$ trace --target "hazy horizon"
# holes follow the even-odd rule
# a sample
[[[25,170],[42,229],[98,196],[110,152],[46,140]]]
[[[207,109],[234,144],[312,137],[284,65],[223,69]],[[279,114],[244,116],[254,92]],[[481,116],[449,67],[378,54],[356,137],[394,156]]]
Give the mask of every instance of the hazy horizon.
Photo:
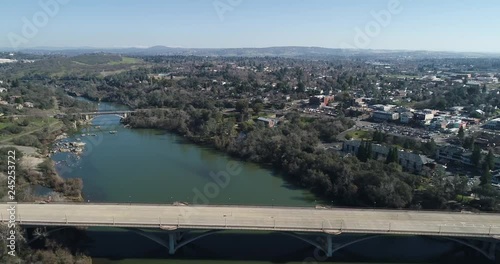
[[[42,0],[38,2],[20,0],[6,4],[0,22],[4,25],[0,30],[0,48],[18,50],[43,47],[56,48],[86,48],[107,49],[160,46],[197,49],[260,48],[296,46],[300,47],[345,48],[367,50],[427,51],[450,52],[500,53],[500,35],[491,32],[491,26],[500,24],[499,5],[495,0],[476,1],[470,0],[413,1],[409,0],[367,0],[340,1],[320,0],[312,1],[290,0],[277,0],[272,2],[261,0],[197,0],[183,1],[179,0],[140,2],[136,0],[83,1],[63,0]]]
[[[148,49],[156,47],[174,48],[185,49],[205,49],[207,50],[212,49],[216,50],[221,49],[258,49],[281,48],[288,48],[292,47],[305,48],[337,49],[343,49],[339,47],[337,48],[332,47],[310,46],[275,46],[253,47],[241,47],[207,48],[199,47],[201,48],[183,47],[174,47],[158,44],[160,45],[146,46],[133,46],[111,47],[103,47],[81,46],[44,46],[28,47],[16,50],[8,47],[0,47],[0,51],[13,52],[21,52],[24,50],[53,50],[55,51],[87,49],[96,50],[108,50],[131,49]],[[465,51],[439,50],[423,50],[401,49],[355,49],[357,48],[351,50],[368,51],[374,51],[397,52],[415,52],[458,53],[470,53],[485,54],[500,55],[500,52]]]

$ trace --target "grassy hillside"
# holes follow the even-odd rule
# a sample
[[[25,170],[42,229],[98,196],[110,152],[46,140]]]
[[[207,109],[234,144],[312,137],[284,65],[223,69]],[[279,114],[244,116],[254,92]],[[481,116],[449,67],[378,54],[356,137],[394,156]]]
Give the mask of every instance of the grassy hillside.
[[[72,74],[76,75],[97,74],[104,72],[120,72],[136,68],[139,66],[145,66],[145,64],[142,60],[113,54],[104,54],[90,54],[71,57],[57,56],[38,60],[33,63],[14,64],[6,66],[2,69],[0,69],[0,74],[4,74],[9,78],[18,78],[24,76],[46,75],[54,77],[58,77]]]

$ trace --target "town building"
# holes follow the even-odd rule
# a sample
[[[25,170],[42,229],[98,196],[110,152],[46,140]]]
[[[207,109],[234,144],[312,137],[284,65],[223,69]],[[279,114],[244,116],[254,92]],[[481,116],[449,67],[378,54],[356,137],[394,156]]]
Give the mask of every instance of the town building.
[[[484,127],[484,128],[489,129],[496,130],[500,130],[500,118],[495,118],[497,119],[490,120]]]
[[[467,150],[462,147],[453,145],[446,145],[441,147],[437,150],[436,157],[438,162],[442,163],[453,162],[467,166],[473,166],[471,158],[472,152]],[[500,169],[500,156],[495,154],[495,167],[492,169],[496,170]],[[484,157],[489,153],[486,151],[482,151],[482,156]]]
[[[372,115],[372,118],[376,121],[394,121],[399,119],[399,115],[400,114],[391,112],[383,111],[374,111]]]
[[[430,167],[436,164],[434,160],[427,157],[427,156],[405,151],[403,150],[399,150],[398,155],[399,163],[405,170],[415,172],[419,172],[423,170],[425,166]],[[377,144],[372,144],[372,157],[377,160],[385,160],[390,151],[390,147],[385,145]],[[362,142],[363,141],[357,140],[350,140],[343,143],[342,151],[345,153],[349,153],[353,155],[356,155]]]
[[[414,114],[410,112],[405,112],[400,114],[400,122],[404,124],[406,124],[410,123],[414,116]]]

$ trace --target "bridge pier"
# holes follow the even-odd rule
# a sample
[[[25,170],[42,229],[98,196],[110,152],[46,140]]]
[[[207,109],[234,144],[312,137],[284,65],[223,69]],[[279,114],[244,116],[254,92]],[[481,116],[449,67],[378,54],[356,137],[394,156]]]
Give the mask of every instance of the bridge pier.
[[[326,254],[328,258],[329,256],[329,258],[333,256],[333,249],[332,236],[331,234],[327,234],[326,237]]]
[[[171,232],[167,235],[169,235],[169,244],[168,248],[169,252],[170,255],[174,255],[179,247],[178,246],[178,242],[180,242],[183,236],[183,233],[179,232]]]

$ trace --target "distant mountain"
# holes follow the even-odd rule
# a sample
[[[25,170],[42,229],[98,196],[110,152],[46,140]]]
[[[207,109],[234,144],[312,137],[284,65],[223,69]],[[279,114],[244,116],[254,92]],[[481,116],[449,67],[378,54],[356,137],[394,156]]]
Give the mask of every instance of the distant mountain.
[[[83,54],[104,52],[117,54],[146,56],[165,55],[204,56],[229,56],[252,57],[264,56],[279,57],[295,57],[312,58],[335,57],[339,56],[346,57],[355,57],[359,56],[368,57],[372,56],[377,57],[419,58],[466,58],[477,57],[481,58],[494,57],[500,57],[500,54],[444,52],[424,51],[383,50],[339,49],[332,48],[312,47],[287,46],[281,47],[255,48],[181,48],[161,46],[155,46],[147,48],[95,48],[89,47],[67,48],[41,47],[20,50],[25,53],[45,55],[48,54],[54,54],[70,56],[75,56]],[[6,49],[2,51],[10,51]]]

